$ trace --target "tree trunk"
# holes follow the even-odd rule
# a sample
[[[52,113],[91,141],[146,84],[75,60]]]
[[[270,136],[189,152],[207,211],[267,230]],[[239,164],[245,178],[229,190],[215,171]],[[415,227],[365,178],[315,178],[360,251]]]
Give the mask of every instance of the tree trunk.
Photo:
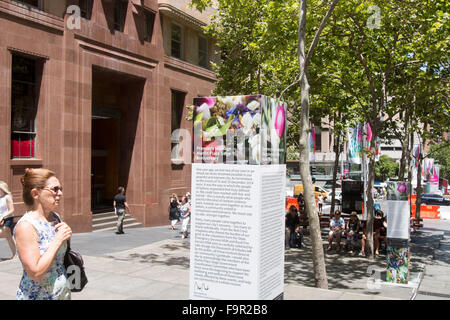
[[[400,181],[404,181],[404,178],[407,165],[407,160],[409,157],[409,136],[406,132],[405,137],[405,138],[402,142],[402,154],[400,159],[400,163],[398,176],[398,180]]]
[[[423,143],[423,145],[419,144],[420,150],[419,154],[419,158],[415,160],[418,161],[417,179],[416,198],[416,211],[415,218],[418,219],[420,218],[420,210],[421,202],[422,188],[421,177],[423,154],[422,155],[423,150],[423,146],[426,143]]]
[[[412,197],[412,181],[413,177],[412,172],[413,172],[412,161],[413,152],[414,142],[414,133],[411,133],[409,139],[410,147],[409,145],[408,160],[408,174],[409,194],[409,199],[410,209],[410,213],[411,215]]]
[[[404,177],[406,169],[407,163],[407,159],[411,158],[410,157],[409,142],[409,135],[410,111],[410,105],[408,105],[405,113],[404,132],[404,138],[401,142],[402,148],[402,155],[400,159],[399,173],[398,176],[399,181],[404,181]]]
[[[337,172],[339,164],[340,146],[340,137],[338,134],[335,139],[336,139],[335,144],[335,158],[333,171],[332,186],[332,197],[331,201],[330,214],[333,214],[335,210],[335,193],[337,176]]]
[[[370,144],[371,149],[370,156],[368,175],[367,200],[367,204],[365,208],[367,215],[367,227],[366,231],[368,255],[368,259],[374,259],[374,248],[373,235],[374,213],[374,205],[373,192],[375,176],[375,158],[376,138],[378,135],[378,131],[376,127],[372,126],[373,127],[372,131],[373,135]]]
[[[310,234],[312,245],[312,254],[316,287],[328,289],[328,285],[324,255],[324,251],[321,234],[320,223],[317,209],[315,205],[315,198],[309,166],[309,141],[308,137],[309,131],[309,85],[307,75],[305,68],[306,57],[305,53],[306,31],[306,0],[300,0],[299,31],[299,57],[300,73],[304,75],[300,78],[301,96],[301,126],[299,143],[300,145],[300,172],[303,184],[305,203],[305,209],[308,215],[310,230]]]

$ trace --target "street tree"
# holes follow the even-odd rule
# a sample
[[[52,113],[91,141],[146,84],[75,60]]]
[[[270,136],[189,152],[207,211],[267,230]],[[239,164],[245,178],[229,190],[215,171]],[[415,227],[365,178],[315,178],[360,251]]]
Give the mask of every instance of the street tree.
[[[410,66],[423,67],[427,60],[429,54],[439,55],[439,50],[430,50],[431,39],[427,33],[432,33],[438,40],[436,45],[445,46],[443,38],[447,33],[443,23],[448,17],[444,14],[435,17],[436,12],[445,12],[445,1],[436,0],[424,2],[408,1],[374,1],[370,3],[353,0],[345,2],[336,10],[328,31],[324,34],[325,42],[333,42],[337,44],[339,49],[337,55],[335,69],[335,73],[329,76],[339,79],[349,94],[355,97],[359,103],[360,108],[359,112],[370,126],[371,132],[370,149],[366,151],[369,163],[366,212],[367,210],[367,245],[369,257],[373,258],[373,190],[375,175],[375,159],[376,141],[380,138],[389,141],[393,135],[392,120],[404,111],[396,101],[395,94],[401,84],[398,80],[400,74]],[[407,93],[406,89],[402,85],[402,92]],[[437,30],[443,34],[435,34]]]
[[[320,227],[309,168],[309,146],[308,135],[310,131],[310,117],[308,71],[314,51],[319,41],[322,32],[338,1],[313,1],[316,10],[312,10],[308,15],[309,23],[306,23],[306,1],[298,1],[290,0],[281,2],[260,0],[241,1],[235,0],[219,0],[215,2],[217,12],[210,25],[205,28],[206,32],[216,40],[223,59],[219,65],[214,65],[219,80],[214,94],[235,94],[262,93],[289,102],[288,115],[290,123],[296,129],[288,131],[288,139],[299,139],[297,144],[300,154],[300,171],[304,187],[306,210],[309,216],[316,284],[319,288],[328,288]],[[213,3],[208,0],[191,0],[197,9],[201,10]],[[307,34],[309,42],[309,50],[306,52]]]
[[[399,163],[398,163],[392,158],[387,155],[381,155],[378,161],[376,162],[375,167],[375,176],[377,180],[381,181],[385,181],[390,178],[391,179],[392,179],[396,176],[397,176],[399,168]]]

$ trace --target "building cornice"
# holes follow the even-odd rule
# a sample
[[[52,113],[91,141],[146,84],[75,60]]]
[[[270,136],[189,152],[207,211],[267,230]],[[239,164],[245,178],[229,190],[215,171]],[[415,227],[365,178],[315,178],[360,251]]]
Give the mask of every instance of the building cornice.
[[[39,25],[46,27],[54,32],[62,34],[64,33],[64,19],[25,4],[13,1],[7,0],[2,0],[0,3],[0,11],[8,15],[23,19],[29,22],[33,22]]]
[[[181,21],[198,29],[200,29],[208,24],[192,16],[173,6],[169,4],[164,3],[160,3],[158,6],[160,12]]]
[[[217,80],[216,74],[212,71],[196,65],[190,63],[170,56],[166,55],[164,57],[164,67],[171,69],[199,78],[212,82],[216,82]]]

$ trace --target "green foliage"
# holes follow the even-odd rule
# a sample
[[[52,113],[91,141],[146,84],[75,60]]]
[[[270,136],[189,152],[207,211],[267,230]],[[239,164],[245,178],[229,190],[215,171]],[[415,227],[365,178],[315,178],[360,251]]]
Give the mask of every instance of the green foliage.
[[[440,175],[439,173],[440,178],[444,178],[445,179],[450,180],[450,145],[448,142],[444,143],[432,145],[430,148],[430,153],[429,157],[435,159],[435,163],[440,165]]]
[[[379,137],[388,142],[394,138],[403,140],[408,133],[418,132],[423,139],[435,139],[450,130],[448,97],[449,87],[449,26],[448,0],[419,1],[415,0],[393,1],[377,0],[371,1],[347,0],[340,1],[324,29],[309,66],[308,77],[310,84],[311,122],[318,124],[325,118],[334,134],[344,135],[346,128],[362,122],[370,123],[375,139]],[[298,53],[298,26],[299,0],[272,1],[268,0],[218,0],[213,2],[217,10],[205,32],[216,40],[222,58],[219,64],[213,66],[219,79],[214,95],[252,94],[257,93],[278,98],[284,92],[282,100],[288,102],[288,145],[297,149],[300,129],[300,88],[295,83],[299,74]],[[326,0],[309,0],[308,5],[306,40],[311,41],[330,3]],[[213,4],[211,0],[192,0],[192,5],[201,10]],[[373,4],[380,9],[380,21],[374,20]],[[408,116],[398,117],[408,109]]]
[[[398,173],[399,165],[400,164],[390,157],[386,155],[381,155],[379,160],[376,162],[375,167],[375,179],[379,181],[385,181],[389,178],[391,179],[395,177]]]
[[[288,126],[287,137],[288,145],[298,149],[300,126],[300,87],[294,83],[298,80],[299,71],[298,50],[298,28],[299,0],[274,1],[264,0],[217,0],[216,4],[217,12],[212,18],[212,22],[203,30],[216,40],[220,50],[221,62],[213,66],[219,80],[216,84],[215,95],[261,94],[278,98],[283,91],[282,100],[288,103]],[[356,100],[343,92],[341,86],[328,76],[328,64],[336,54],[335,49],[325,45],[326,50],[318,50],[318,56],[310,66],[311,92],[311,122],[319,124],[322,118],[329,116],[328,123],[333,131],[343,136],[346,126],[357,124]],[[311,8],[308,12],[307,38],[310,42],[328,7],[328,1],[310,1]],[[212,4],[210,0],[192,0],[192,5],[201,10]]]

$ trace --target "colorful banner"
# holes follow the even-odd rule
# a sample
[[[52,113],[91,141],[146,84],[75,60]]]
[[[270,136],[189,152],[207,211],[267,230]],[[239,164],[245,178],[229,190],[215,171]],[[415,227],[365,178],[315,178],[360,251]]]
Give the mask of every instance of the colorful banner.
[[[380,157],[381,153],[381,139],[379,138],[377,138],[376,147],[375,157],[375,161],[378,161]]]
[[[434,163],[434,159],[432,159],[426,158],[425,160],[424,158],[423,169],[424,169],[423,174],[424,179],[427,179],[430,174],[431,176],[431,171],[433,167]]]
[[[316,143],[315,133],[315,129],[314,124],[311,124],[311,131],[309,134],[309,160],[311,161],[315,161]]]
[[[370,152],[370,146],[372,138],[372,131],[369,123],[367,123],[366,126],[366,138],[365,145],[368,151],[369,150]]]
[[[431,192],[435,192],[439,191],[439,181],[440,165],[434,165],[430,173],[430,180],[431,188]]]
[[[362,130],[362,126],[361,124],[354,128],[352,132],[347,132],[348,140],[348,159],[349,163],[360,164],[361,164],[362,154],[362,143],[363,135]]]
[[[418,144],[414,147],[413,152],[412,163],[414,168],[418,168],[418,161],[420,154],[420,144]]]

